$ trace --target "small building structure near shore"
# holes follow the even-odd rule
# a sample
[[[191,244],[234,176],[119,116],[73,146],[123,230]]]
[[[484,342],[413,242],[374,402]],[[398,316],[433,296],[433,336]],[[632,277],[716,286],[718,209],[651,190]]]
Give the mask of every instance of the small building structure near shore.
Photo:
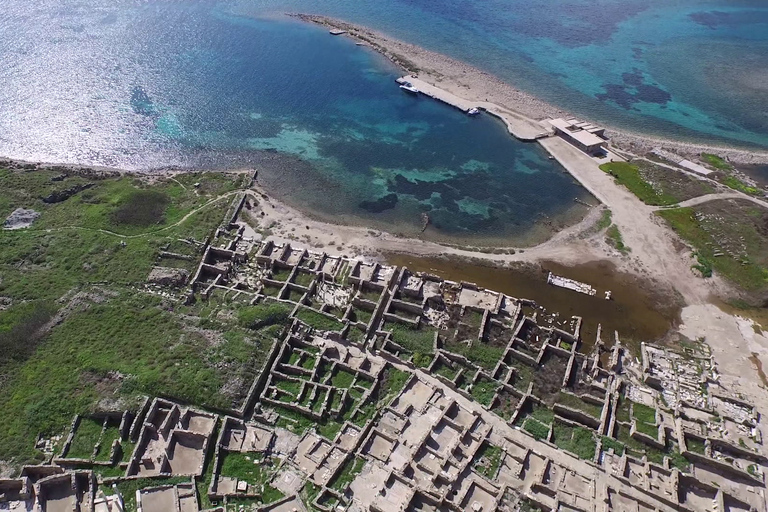
[[[557,118],[549,121],[555,132],[569,142],[583,151],[591,155],[599,155],[604,153],[607,140],[604,135],[605,129],[573,118],[569,119]]]

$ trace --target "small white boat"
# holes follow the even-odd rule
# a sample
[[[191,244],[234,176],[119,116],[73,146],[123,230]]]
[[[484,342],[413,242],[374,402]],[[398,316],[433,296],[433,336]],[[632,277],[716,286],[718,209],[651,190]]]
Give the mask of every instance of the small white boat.
[[[411,83],[407,82],[404,83],[399,86],[403,90],[410,93],[415,94],[419,92]]]
[[[467,112],[468,115],[472,116],[477,115],[480,113],[480,109],[476,107],[471,107]]]

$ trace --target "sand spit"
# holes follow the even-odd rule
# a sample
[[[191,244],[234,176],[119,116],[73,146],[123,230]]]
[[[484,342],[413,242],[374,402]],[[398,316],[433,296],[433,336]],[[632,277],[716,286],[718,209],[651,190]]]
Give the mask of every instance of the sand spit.
[[[407,73],[416,75],[423,80],[470,101],[491,103],[537,122],[547,118],[565,117],[570,115],[567,111],[520,90],[481,69],[449,57],[394,38],[372,29],[325,16],[306,14],[288,14],[294,18],[324,26],[330,30],[343,31],[342,37],[348,36],[382,54]],[[768,151],[745,150],[716,145],[661,139],[608,127],[607,132],[614,146],[635,153],[644,153],[660,147],[687,157],[696,156],[703,152],[713,152],[723,156],[734,163],[747,164],[768,163]]]

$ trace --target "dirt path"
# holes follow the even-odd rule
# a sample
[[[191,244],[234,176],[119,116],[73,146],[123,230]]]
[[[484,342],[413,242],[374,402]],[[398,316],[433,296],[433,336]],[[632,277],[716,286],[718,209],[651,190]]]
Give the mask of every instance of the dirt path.
[[[727,192],[708,194],[680,202],[676,207],[687,207],[694,206],[717,200],[734,199],[749,201],[764,208],[768,208],[768,203],[759,199],[737,191]],[[662,207],[656,209],[662,210],[667,208]]]

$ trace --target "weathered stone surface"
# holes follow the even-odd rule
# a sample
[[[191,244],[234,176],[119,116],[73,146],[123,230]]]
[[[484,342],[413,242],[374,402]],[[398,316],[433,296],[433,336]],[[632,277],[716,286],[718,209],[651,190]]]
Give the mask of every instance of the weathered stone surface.
[[[18,208],[9,215],[4,222],[3,227],[10,230],[19,229],[30,227],[40,214],[34,210],[28,209]]]
[[[189,277],[189,273],[187,270],[183,269],[164,267],[154,267],[148,277],[148,282],[164,286],[183,286],[187,281]]]
[[[67,189],[53,192],[47,196],[42,198],[42,201],[49,204],[62,202],[66,200],[75,194],[83,190],[90,188],[95,185],[92,183],[76,185]]]

